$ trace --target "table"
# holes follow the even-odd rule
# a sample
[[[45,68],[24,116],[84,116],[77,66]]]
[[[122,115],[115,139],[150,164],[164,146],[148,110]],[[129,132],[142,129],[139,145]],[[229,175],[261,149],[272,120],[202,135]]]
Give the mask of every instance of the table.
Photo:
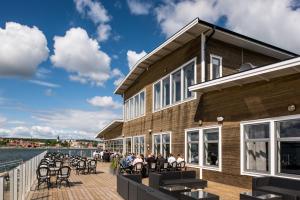
[[[164,193],[168,194],[177,198],[180,196],[180,193],[185,192],[190,192],[191,190],[192,189],[185,186],[177,185],[167,185],[165,186],[160,186],[160,191],[164,192]]]
[[[257,191],[252,191],[254,192],[244,192],[240,194],[240,200],[262,200],[260,199],[269,200],[282,200],[282,196],[269,193]]]
[[[198,191],[193,191],[181,193],[180,198],[182,200],[219,200],[219,196],[200,190],[196,190]]]

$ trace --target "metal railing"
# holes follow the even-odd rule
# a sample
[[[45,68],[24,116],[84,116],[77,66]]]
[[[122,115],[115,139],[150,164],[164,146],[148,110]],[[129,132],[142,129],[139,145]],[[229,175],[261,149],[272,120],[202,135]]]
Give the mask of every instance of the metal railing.
[[[45,151],[40,154],[34,157],[18,166],[3,174],[3,176],[0,176],[0,200],[24,200],[31,187],[36,179],[36,172],[38,165],[40,162],[44,157],[47,152],[48,151]]]

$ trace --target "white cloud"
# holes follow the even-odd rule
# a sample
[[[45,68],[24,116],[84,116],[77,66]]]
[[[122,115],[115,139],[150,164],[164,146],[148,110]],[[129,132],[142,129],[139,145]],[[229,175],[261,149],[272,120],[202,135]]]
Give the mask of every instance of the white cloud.
[[[54,55],[51,56],[51,60],[54,65],[59,68],[62,68],[71,73],[73,73],[69,78],[74,81],[78,81],[82,83],[90,83],[93,85],[103,85],[105,81],[109,79],[110,71],[110,66],[111,58],[104,52],[100,50],[100,46],[96,40],[90,38],[85,30],[81,28],[72,28],[66,32],[65,36],[54,36]]]
[[[29,80],[29,82],[34,84],[47,87],[56,88],[60,87],[60,85],[44,81],[36,80]]]
[[[13,22],[7,22],[4,29],[0,28],[0,76],[13,76],[28,77],[34,75],[38,65],[47,59],[49,50],[48,50],[46,37],[36,26],[31,27],[23,25]]]
[[[101,3],[102,2],[97,1],[87,0],[74,0],[76,7],[77,11],[81,14],[86,17],[88,17],[96,24],[101,23],[105,23],[109,21],[110,20],[110,16],[109,16],[107,11]]]
[[[297,6],[293,0],[267,0],[263,1],[259,0],[248,1],[222,0],[215,1],[205,0],[200,1],[196,0],[178,1],[172,0],[168,0],[155,9],[156,19],[160,26],[163,33],[168,37],[173,34],[189,22],[195,18],[198,17],[203,20],[216,24],[221,17],[225,17],[227,19],[225,26],[230,29],[249,36],[296,52],[300,53],[300,38],[299,40],[300,28],[298,22],[300,18],[300,14],[299,9],[295,9]]]
[[[139,53],[136,52],[131,50],[128,50],[127,52],[127,56],[128,66],[130,70],[131,70],[134,65],[135,65],[138,60],[139,60],[147,54],[144,50]]]
[[[149,14],[151,7],[152,9],[152,5],[149,0],[147,3],[147,1],[139,0],[127,0],[127,3],[131,13],[135,15],[145,15]]]
[[[124,74],[118,69],[116,68],[112,70],[112,76],[116,78],[114,82],[114,85],[117,86],[118,86],[125,77]]]
[[[116,109],[122,108],[122,104],[119,102],[114,101],[111,96],[96,96],[90,99],[87,99],[87,102],[93,106],[102,107],[102,108],[111,109],[111,108]]]
[[[97,40],[100,41],[106,41],[109,37],[111,33],[111,29],[112,30],[110,25],[104,24],[100,24],[97,28]]]

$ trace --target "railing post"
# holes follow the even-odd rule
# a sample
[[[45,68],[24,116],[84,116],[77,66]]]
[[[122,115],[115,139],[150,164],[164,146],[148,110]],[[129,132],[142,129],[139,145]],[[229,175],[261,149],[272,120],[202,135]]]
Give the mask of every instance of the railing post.
[[[0,177],[0,200],[3,200],[4,198],[4,177]]]

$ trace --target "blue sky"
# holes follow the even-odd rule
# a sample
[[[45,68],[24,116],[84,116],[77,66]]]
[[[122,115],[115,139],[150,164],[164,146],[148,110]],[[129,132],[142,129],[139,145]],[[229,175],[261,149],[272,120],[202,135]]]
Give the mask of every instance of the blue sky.
[[[0,136],[11,137],[31,137],[54,138],[58,135],[63,138],[93,138],[99,130],[111,120],[122,117],[122,97],[112,94],[116,86],[128,72],[130,68],[135,62],[193,19],[197,17],[210,22],[298,53],[300,44],[298,37],[300,30],[297,22],[300,18],[299,7],[299,1],[285,0],[278,0],[254,1],[250,4],[246,1],[237,2],[232,0],[217,1],[201,0],[188,0],[184,1],[172,0],[153,1],[137,0],[29,0],[1,0],[0,15]],[[268,16],[264,17],[265,13],[265,9],[269,9]],[[288,38],[281,36],[289,34]]]

